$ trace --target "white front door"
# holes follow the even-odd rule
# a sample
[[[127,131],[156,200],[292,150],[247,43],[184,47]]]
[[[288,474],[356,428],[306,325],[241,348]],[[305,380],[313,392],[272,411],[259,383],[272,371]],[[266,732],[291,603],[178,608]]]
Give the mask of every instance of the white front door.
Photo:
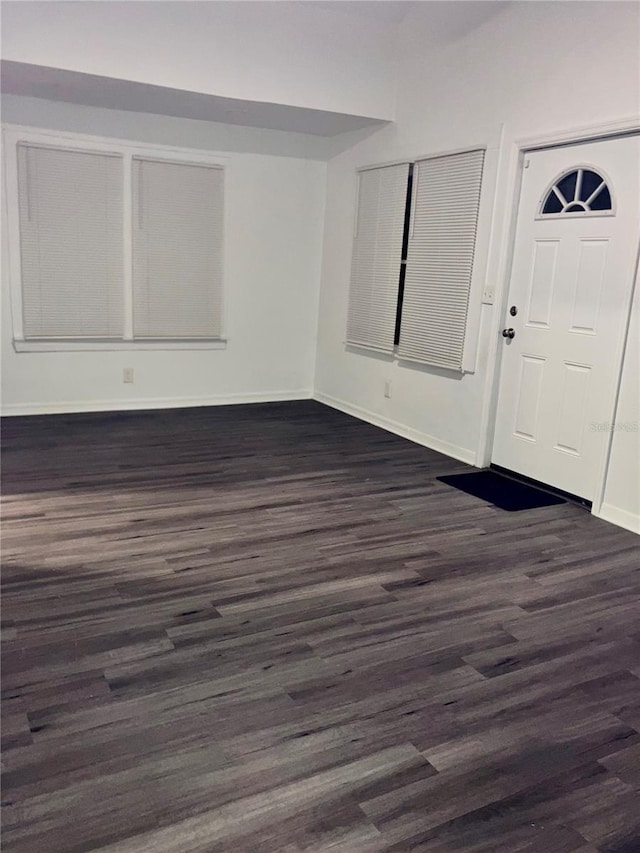
[[[583,498],[593,500],[612,425],[619,368],[638,248],[640,221],[640,137],[636,135],[533,152],[525,156],[509,295],[505,318],[498,406],[492,462]]]

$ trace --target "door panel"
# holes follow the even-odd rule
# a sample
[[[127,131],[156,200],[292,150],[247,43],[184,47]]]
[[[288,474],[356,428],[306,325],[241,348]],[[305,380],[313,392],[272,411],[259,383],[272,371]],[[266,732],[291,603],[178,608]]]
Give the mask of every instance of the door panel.
[[[505,314],[504,327],[515,329],[514,339],[504,338],[496,428],[492,462],[591,501],[606,450],[609,431],[601,426],[613,420],[616,386],[637,252],[640,221],[640,137],[627,137],[535,152],[526,156],[518,214],[508,306],[517,306],[517,315]]]
[[[586,420],[589,385],[591,374],[591,368],[584,365],[573,364],[565,362],[564,367],[563,390],[561,406],[558,419],[554,449],[578,456],[582,453],[584,426]]]
[[[519,397],[516,409],[516,417],[514,431],[517,437],[536,442],[538,435],[538,426],[540,410],[540,400],[543,384],[545,360],[524,354],[521,358],[521,366],[519,386],[517,392]]]
[[[557,240],[540,241],[535,241],[534,248],[529,305],[527,320],[528,325],[549,328],[551,320],[551,310],[554,288],[555,288],[558,251],[560,244]]]
[[[609,241],[603,239],[599,240],[581,240],[578,249],[578,255],[571,318],[569,330],[573,332],[596,334],[598,317],[603,295],[602,291],[606,266],[606,257]]]

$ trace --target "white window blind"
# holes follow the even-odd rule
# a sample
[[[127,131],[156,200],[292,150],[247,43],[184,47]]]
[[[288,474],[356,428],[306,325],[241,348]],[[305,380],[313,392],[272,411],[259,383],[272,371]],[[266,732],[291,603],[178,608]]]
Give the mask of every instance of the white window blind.
[[[219,338],[222,331],[223,175],[222,168],[167,161],[133,158],[133,277],[134,337],[169,338]]]
[[[22,143],[17,146],[23,325],[25,338],[58,337],[121,337],[123,328],[123,170],[121,157],[108,154],[42,147]]]
[[[409,163],[362,171],[359,176],[357,223],[352,262],[346,342],[386,352],[393,352],[408,178]]]
[[[398,352],[400,357],[431,365],[461,370],[473,265],[484,156],[483,149],[420,161],[415,164],[413,179],[413,208],[410,228],[400,338]]]

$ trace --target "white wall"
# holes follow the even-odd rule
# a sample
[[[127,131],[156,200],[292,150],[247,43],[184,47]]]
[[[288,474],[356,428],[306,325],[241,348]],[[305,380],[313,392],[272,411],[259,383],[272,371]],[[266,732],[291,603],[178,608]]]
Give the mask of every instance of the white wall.
[[[2,3],[3,30],[2,53],[4,59],[226,97],[282,104],[388,119],[394,116],[393,38],[382,21],[357,18],[357,22],[324,8],[301,2],[116,2],[9,2]]]
[[[226,350],[17,353],[13,350],[7,257],[7,236],[3,227],[2,326],[2,409],[7,413],[91,410],[308,397],[312,392],[324,205],[325,163],[300,158],[227,152],[226,202],[228,207],[228,227],[225,243],[225,295],[228,343]],[[5,121],[131,139],[146,142],[216,150],[216,129],[199,127],[204,123],[64,105],[14,98],[3,112]],[[134,367],[135,384],[122,384],[123,367]],[[59,109],[63,119],[53,120]],[[267,144],[274,142],[267,131]]]
[[[638,58],[639,7],[629,2],[518,2],[499,9],[483,24],[432,53],[421,49],[428,36],[428,3],[414,9],[401,28],[396,125],[382,130],[329,162],[316,381],[317,397],[466,461],[484,463],[483,429],[489,425],[492,382],[503,314],[501,303],[508,246],[509,221],[516,182],[516,140],[567,129],[613,121],[637,114],[640,101]],[[464,377],[346,350],[344,344],[355,196],[355,170],[361,166],[465,147],[484,142],[496,150],[499,160],[493,217],[487,212],[477,250],[488,252],[487,282],[498,286],[495,305],[482,308],[476,373]],[[624,434],[615,433],[612,469],[622,469],[633,461],[621,444]],[[624,488],[610,489],[606,500],[620,504],[619,509],[633,513],[633,500]],[[637,374],[629,365],[621,402],[622,409]],[[384,399],[384,381],[392,381],[391,399]]]
[[[640,286],[637,280],[621,382],[620,395],[614,422],[613,439],[603,503],[600,516],[610,521],[640,533]]]

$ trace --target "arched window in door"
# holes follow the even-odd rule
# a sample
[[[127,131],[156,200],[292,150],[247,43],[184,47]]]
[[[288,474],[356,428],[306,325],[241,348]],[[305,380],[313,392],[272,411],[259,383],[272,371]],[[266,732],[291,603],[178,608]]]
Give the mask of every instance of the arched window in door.
[[[592,168],[584,167],[577,167],[565,172],[557,178],[543,198],[539,212],[540,216],[555,215],[604,215],[613,213],[613,205],[611,192],[607,182],[604,177]]]

